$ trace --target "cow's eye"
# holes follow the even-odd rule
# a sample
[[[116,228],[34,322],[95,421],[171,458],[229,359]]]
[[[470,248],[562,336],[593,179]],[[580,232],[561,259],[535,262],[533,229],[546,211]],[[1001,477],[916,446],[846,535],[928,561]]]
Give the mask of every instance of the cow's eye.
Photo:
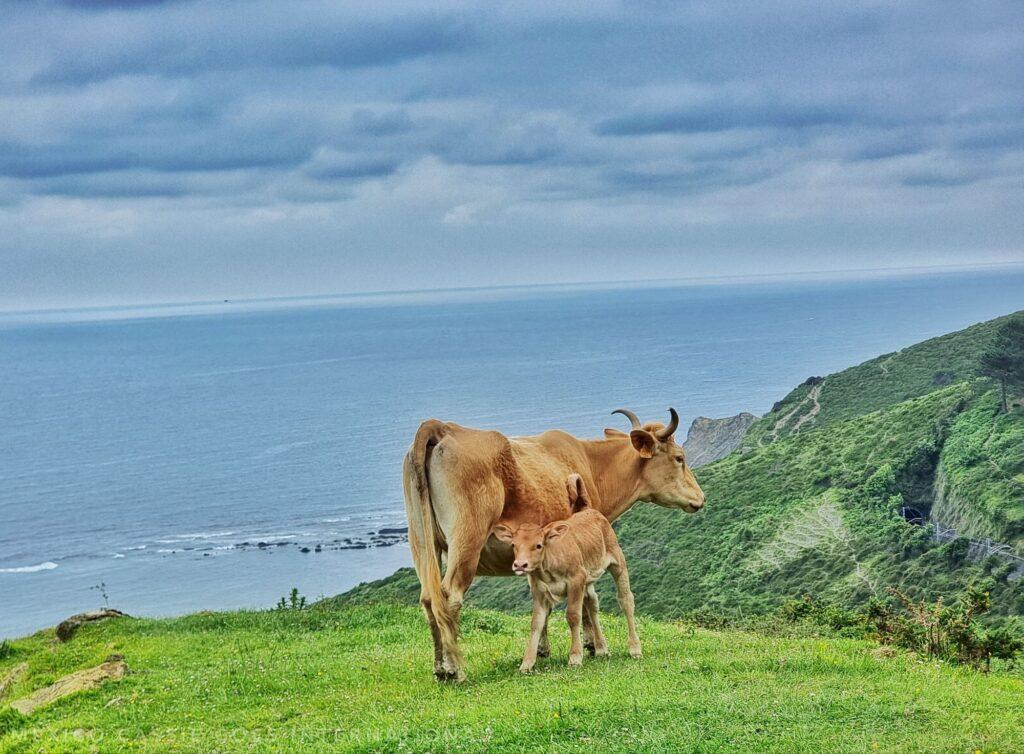
[[[681,465],[685,463],[685,458],[681,456],[677,456],[673,459],[678,463],[681,464]]]
[[[535,549],[539,550],[542,549],[542,544],[538,543],[537,545],[536,543]]]

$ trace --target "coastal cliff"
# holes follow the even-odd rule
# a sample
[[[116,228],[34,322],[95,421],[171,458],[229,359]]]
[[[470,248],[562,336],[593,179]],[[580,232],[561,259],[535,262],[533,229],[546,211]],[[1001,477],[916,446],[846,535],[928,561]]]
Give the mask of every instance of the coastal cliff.
[[[737,448],[750,427],[758,418],[747,411],[734,416],[722,418],[697,417],[692,423],[687,434],[687,439],[683,444],[689,465],[695,468],[723,458]]]

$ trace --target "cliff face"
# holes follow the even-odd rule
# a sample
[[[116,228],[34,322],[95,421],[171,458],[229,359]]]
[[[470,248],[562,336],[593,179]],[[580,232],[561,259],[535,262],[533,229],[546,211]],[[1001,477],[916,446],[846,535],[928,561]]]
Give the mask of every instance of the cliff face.
[[[690,426],[686,440],[683,444],[689,465],[694,468],[723,458],[737,448],[749,428],[757,418],[752,414],[745,412],[735,416],[716,419],[701,417],[696,418]]]

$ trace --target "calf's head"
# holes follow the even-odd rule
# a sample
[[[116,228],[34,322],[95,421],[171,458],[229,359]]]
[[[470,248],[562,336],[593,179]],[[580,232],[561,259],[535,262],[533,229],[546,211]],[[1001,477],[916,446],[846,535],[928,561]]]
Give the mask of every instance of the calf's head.
[[[503,524],[498,524],[491,530],[496,538],[513,546],[513,572],[517,575],[524,575],[532,572],[543,565],[547,548],[550,543],[563,535],[569,528],[565,521],[556,521],[542,527],[527,523],[521,525],[514,530]]]
[[[674,434],[679,424],[679,417],[674,409],[670,407],[670,423],[666,426],[656,423],[642,424],[634,413],[625,409],[618,409],[612,413],[622,414],[630,420],[632,427],[628,437],[634,449],[641,459],[639,487],[641,498],[666,507],[680,508],[692,513],[696,512],[704,506],[705,496],[686,461],[685,451],[675,442]],[[605,431],[609,434],[615,435],[615,430]]]

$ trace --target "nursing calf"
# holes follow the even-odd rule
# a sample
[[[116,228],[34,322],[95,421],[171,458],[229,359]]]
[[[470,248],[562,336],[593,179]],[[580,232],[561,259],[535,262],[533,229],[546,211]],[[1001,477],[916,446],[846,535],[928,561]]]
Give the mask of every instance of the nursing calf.
[[[542,526],[526,523],[514,529],[500,522],[492,529],[496,538],[512,545],[514,553],[513,570],[515,574],[528,576],[533,598],[531,635],[519,670],[525,673],[532,672],[550,612],[563,598],[567,601],[566,615],[571,634],[569,666],[582,665],[581,621],[585,610],[593,634],[595,654],[608,655],[607,644],[598,619],[598,597],[593,585],[607,569],[616,581],[618,600],[627,620],[630,656],[641,657],[641,649],[635,626],[633,598],[625,558],[612,528],[606,517],[586,504],[585,491],[574,505],[575,512],[569,518]],[[570,478],[570,486],[585,490],[578,475]]]

